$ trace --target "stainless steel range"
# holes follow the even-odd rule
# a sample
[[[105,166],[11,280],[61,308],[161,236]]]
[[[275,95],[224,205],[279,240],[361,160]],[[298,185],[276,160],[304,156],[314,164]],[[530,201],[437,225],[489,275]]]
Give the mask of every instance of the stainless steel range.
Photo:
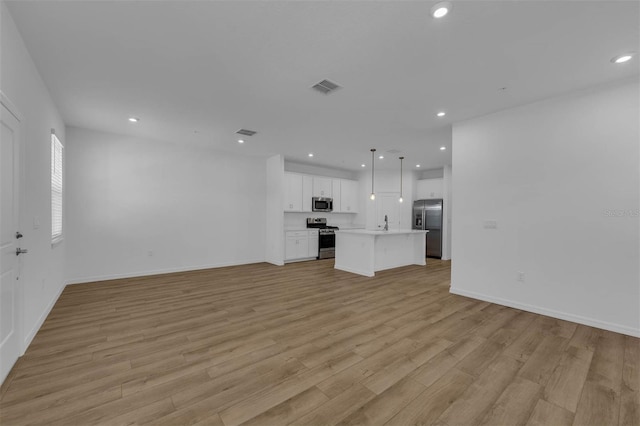
[[[318,259],[335,258],[335,235],[334,231],[340,228],[333,226],[327,226],[327,218],[307,218],[307,228],[315,228],[319,230],[319,254]]]

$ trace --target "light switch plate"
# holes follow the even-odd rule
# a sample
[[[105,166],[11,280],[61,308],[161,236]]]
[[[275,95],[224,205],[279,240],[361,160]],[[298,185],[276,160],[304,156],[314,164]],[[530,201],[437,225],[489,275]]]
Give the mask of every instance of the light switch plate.
[[[34,230],[39,229],[40,225],[40,221],[38,216],[34,216],[33,219],[33,228]]]

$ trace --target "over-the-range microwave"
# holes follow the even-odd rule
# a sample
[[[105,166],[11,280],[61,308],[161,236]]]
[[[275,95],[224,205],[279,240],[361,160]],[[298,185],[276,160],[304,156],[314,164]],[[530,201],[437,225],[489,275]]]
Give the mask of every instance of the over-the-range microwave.
[[[317,212],[332,212],[333,208],[333,198],[317,197],[312,197],[312,211]]]

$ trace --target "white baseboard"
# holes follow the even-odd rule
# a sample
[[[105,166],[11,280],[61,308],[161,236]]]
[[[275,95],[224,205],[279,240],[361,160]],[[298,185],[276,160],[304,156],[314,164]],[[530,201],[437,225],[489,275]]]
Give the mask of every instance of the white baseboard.
[[[21,356],[25,353],[27,349],[39,330],[51,311],[57,301],[64,290],[65,285],[61,285],[61,286],[54,298],[50,302],[46,307],[39,318],[34,326],[24,338],[22,347]]]
[[[96,276],[79,277],[70,279],[67,280],[66,284],[69,285],[111,280],[117,279],[130,278],[171,273],[185,272],[223,267],[236,266],[257,263],[262,263],[266,261],[263,259],[256,259],[254,260],[246,260],[235,262],[218,263],[205,265],[181,267],[142,271]]]
[[[468,297],[485,301],[522,310],[572,322],[619,333],[635,337],[640,337],[640,329],[636,329],[621,325],[590,318],[549,309],[491,296],[466,290],[454,288],[452,284],[450,289],[450,293]]]

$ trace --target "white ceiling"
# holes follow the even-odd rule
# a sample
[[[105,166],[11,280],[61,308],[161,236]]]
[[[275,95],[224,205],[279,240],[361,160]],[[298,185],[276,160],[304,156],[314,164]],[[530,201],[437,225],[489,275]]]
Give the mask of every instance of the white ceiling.
[[[357,171],[363,162],[370,166],[370,148],[376,148],[388,157],[375,167],[398,167],[398,155],[406,156],[405,166],[438,167],[451,162],[451,123],[573,90],[639,75],[638,57],[623,66],[610,63],[612,56],[629,51],[639,52],[640,2],[596,1],[455,1],[452,13],[439,21],[430,17],[429,10],[435,2],[359,1],[257,1],[45,1],[7,2],[12,15],[67,125],[191,144],[206,144],[218,149],[251,155],[285,154],[286,159]],[[329,96],[316,93],[309,86],[328,78],[344,87]],[[240,146],[234,133],[242,127],[259,132]],[[142,118],[138,125],[126,121],[132,115]],[[448,111],[445,118],[434,117],[438,110]],[[386,154],[391,149],[402,153]]]

